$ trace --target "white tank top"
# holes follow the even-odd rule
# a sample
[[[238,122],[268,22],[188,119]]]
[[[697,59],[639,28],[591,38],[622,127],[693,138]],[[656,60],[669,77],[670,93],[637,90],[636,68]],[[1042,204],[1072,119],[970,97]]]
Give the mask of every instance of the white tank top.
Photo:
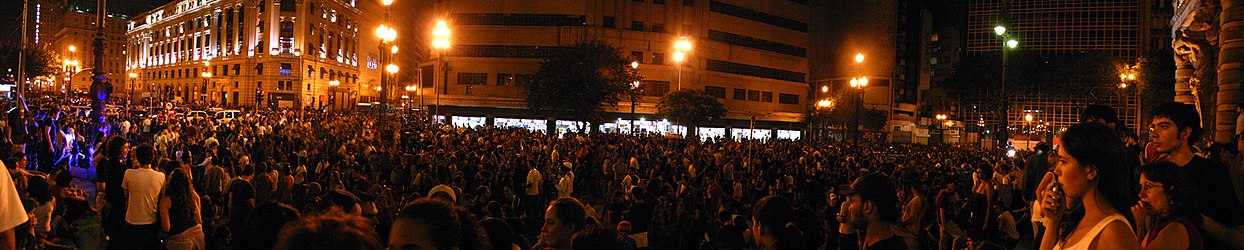
[[[1106,217],[1101,220],[1082,238],[1074,245],[1069,247],[1063,246],[1063,242],[1058,242],[1053,249],[1078,250],[1088,250],[1094,240],[1104,229],[1107,226],[1115,221],[1122,221],[1127,225],[1130,230],[1131,226],[1125,217],[1120,214],[1115,214]]]

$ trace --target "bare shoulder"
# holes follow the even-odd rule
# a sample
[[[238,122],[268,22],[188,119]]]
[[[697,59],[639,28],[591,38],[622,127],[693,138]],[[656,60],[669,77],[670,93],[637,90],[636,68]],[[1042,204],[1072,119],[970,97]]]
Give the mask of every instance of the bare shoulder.
[[[1140,249],[1139,243],[1135,234],[1131,228],[1126,222],[1121,220],[1109,223],[1098,236],[1093,244],[1097,246],[1093,249]]]

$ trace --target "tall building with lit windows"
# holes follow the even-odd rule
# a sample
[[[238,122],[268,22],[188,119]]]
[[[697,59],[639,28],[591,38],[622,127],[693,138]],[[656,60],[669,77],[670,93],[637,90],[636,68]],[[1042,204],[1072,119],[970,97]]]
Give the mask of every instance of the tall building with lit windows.
[[[1150,0],[1054,1],[1042,0],[971,0],[968,7],[967,56],[988,56],[997,58],[1004,41],[994,33],[994,26],[1005,25],[1007,34],[1019,42],[1018,50],[1043,54],[1064,54],[1094,52],[1116,57],[1129,64],[1133,64],[1152,51],[1165,48],[1155,44],[1169,43],[1169,25],[1159,20],[1169,20],[1169,8],[1170,1]],[[1010,109],[1008,118],[1012,135],[1039,128],[1038,133],[1051,132],[1078,123],[1081,110],[1089,104],[1104,104],[1114,107],[1122,120],[1134,131],[1140,118],[1139,101],[1134,90],[1121,90],[1113,85],[1102,86],[1096,90],[1079,96],[1043,96],[1035,94],[1009,93]],[[999,124],[1001,116],[979,108],[984,103],[966,103],[961,107],[963,118],[969,124],[986,127],[990,124]],[[1034,122],[1026,122],[1024,118],[1029,114],[1034,116]],[[1010,90],[1024,87],[1011,85]]]
[[[446,0],[437,2],[425,24],[429,35],[436,20],[445,19],[452,32],[452,45],[443,54],[432,50],[432,59],[421,65],[420,90],[408,96],[457,125],[485,125],[525,127],[540,130],[556,129],[561,131],[572,129],[572,121],[539,115],[527,109],[523,86],[539,67],[542,57],[585,40],[599,40],[618,48],[639,64],[638,71],[645,79],[638,85],[643,97],[635,105],[636,118],[632,120],[629,97],[614,106],[606,106],[606,123],[600,124],[603,131],[629,132],[633,125],[637,132],[686,133],[687,128],[669,123],[657,115],[656,104],[661,97],[680,88],[702,90],[716,97],[728,110],[724,120],[705,125],[698,131],[705,137],[795,138],[799,136],[806,115],[808,88],[809,7],[806,0],[569,0],[533,1]],[[683,37],[692,44],[683,61],[675,61],[675,42]]]
[[[67,61],[76,61],[77,66],[67,65],[61,65],[63,69],[70,69],[62,73],[58,78],[60,83],[56,87],[63,88],[58,91],[70,90],[83,93],[88,92],[91,84],[93,75],[91,71],[95,66],[93,42],[98,31],[97,25],[98,16],[92,6],[85,6],[78,4],[70,4],[58,18],[57,30],[51,38],[47,48],[59,55],[62,64]],[[126,63],[125,59],[126,44],[125,28],[129,17],[120,14],[108,13],[105,18],[104,38],[106,43],[103,64],[98,66],[106,72],[106,77],[118,80],[112,81],[115,90],[120,94],[125,94],[128,88],[121,79],[125,74]],[[68,50],[72,45],[76,51]]]
[[[372,31],[377,26],[364,16],[379,12],[380,2],[367,0],[183,0],[171,2],[156,9],[139,14],[127,26],[128,50],[125,58],[129,71],[139,75],[137,81],[142,87],[143,98],[181,103],[213,104],[229,107],[250,107],[291,108],[306,107],[343,108],[376,99],[381,67],[375,63],[378,47]]]

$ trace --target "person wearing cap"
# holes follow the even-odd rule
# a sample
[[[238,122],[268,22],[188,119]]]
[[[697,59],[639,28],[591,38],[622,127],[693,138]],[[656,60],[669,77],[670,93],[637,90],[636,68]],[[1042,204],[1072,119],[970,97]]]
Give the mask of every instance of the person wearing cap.
[[[845,206],[848,206],[845,218],[846,223],[854,228],[864,230],[864,240],[862,247],[866,250],[893,249],[909,249],[903,240],[895,235],[893,231],[896,222],[899,218],[900,212],[897,207],[897,190],[889,179],[879,174],[868,174],[857,179],[846,192],[849,198]]]

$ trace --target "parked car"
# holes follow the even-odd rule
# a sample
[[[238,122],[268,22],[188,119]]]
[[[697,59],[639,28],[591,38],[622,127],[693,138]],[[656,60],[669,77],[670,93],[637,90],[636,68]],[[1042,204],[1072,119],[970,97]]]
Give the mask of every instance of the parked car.
[[[240,114],[240,110],[223,110],[213,114],[214,119],[219,123],[228,123],[235,118]]]
[[[190,111],[186,116],[186,120],[189,121],[195,121],[200,120],[207,119],[212,116],[210,116],[206,111]]]

